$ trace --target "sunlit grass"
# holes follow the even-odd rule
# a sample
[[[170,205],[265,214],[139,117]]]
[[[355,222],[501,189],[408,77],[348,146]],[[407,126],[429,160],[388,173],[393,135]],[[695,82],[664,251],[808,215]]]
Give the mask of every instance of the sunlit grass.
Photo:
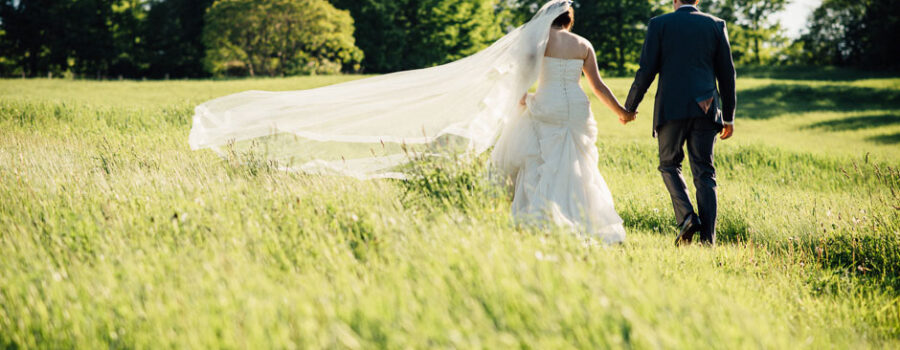
[[[30,80],[0,80],[0,348],[321,348],[325,347],[596,348],[884,348],[900,346],[900,218],[899,144],[900,79],[831,80],[740,79],[737,134],[717,147],[721,215],[718,248],[674,248],[671,207],[655,166],[655,140],[650,137],[651,102],[644,102],[637,123],[623,127],[595,100],[594,107],[600,130],[601,168],[630,234],[624,246],[603,247],[564,232],[519,228],[511,223],[506,195],[486,178],[484,164],[464,157],[417,165],[418,181],[364,181],[279,172],[258,164],[221,160],[210,152],[191,152],[187,144],[192,106],[207,99],[247,89],[285,90],[315,87],[359,78],[355,76],[225,81],[101,82]],[[615,93],[624,100],[629,79],[608,79]]]

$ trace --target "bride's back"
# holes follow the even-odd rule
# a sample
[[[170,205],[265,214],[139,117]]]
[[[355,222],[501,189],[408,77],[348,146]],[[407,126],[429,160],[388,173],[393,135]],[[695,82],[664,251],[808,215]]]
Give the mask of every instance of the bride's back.
[[[531,106],[532,118],[546,122],[555,123],[582,122],[591,118],[589,100],[579,84],[589,49],[584,39],[565,30],[553,29],[550,33],[538,82],[538,86]]]
[[[549,35],[547,47],[544,56],[567,59],[576,59],[583,60],[588,56],[589,52],[588,42],[583,38],[566,30],[552,29]]]

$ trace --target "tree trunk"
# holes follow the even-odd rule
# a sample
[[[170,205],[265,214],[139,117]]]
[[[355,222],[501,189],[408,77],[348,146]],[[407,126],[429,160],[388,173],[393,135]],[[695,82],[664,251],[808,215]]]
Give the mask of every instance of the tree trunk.
[[[760,29],[761,25],[760,24],[763,10],[756,8],[754,13],[752,17],[753,18],[751,24],[753,32],[753,38],[754,50],[755,58],[757,65],[761,65],[761,57],[759,49],[759,41],[761,34]]]
[[[624,55],[625,49],[625,43],[626,45],[624,38],[620,37],[619,37],[617,41],[618,42],[617,59],[617,67],[620,72],[620,73],[624,73],[625,69],[624,68],[625,59]]]
[[[623,73],[625,69],[624,68],[625,58],[624,60],[625,40],[624,36],[625,25],[623,16],[619,15],[621,16],[617,16],[618,28],[622,28],[617,32],[617,54],[616,52],[617,68],[619,74]],[[623,14],[622,2],[617,2],[616,11]]]
[[[277,54],[278,60],[277,67],[275,71],[275,75],[283,77],[284,75],[284,68],[283,70],[284,64],[284,57],[283,52],[279,51]]]
[[[33,50],[29,50],[29,64],[28,64],[30,68],[28,72],[29,77],[30,76],[37,76],[39,75],[38,68],[38,58],[36,54],[36,50],[32,51]]]
[[[757,34],[754,37],[754,43],[755,49],[754,49],[756,57],[756,63],[761,66],[761,57],[759,49],[759,34],[757,30]]]

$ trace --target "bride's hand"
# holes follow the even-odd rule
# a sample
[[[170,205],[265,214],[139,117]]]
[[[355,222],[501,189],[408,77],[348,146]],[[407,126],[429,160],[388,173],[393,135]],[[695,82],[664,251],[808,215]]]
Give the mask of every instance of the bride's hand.
[[[619,115],[619,120],[622,125],[626,125],[630,122],[634,121],[638,112],[637,111],[633,112],[629,112],[623,109],[621,109]]]

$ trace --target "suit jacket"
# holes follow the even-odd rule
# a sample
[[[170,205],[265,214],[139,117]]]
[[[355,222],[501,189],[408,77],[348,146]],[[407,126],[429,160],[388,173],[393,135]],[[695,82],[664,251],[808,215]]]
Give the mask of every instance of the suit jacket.
[[[704,13],[692,7],[683,7],[674,12],[656,17],[650,20],[640,59],[640,65],[625,104],[626,111],[635,111],[658,73],[659,82],[654,109],[653,131],[655,136],[659,126],[670,120],[694,118],[707,118],[720,125],[733,122],[736,104],[735,71],[725,21]],[[701,105],[712,98],[712,106],[705,112]]]

